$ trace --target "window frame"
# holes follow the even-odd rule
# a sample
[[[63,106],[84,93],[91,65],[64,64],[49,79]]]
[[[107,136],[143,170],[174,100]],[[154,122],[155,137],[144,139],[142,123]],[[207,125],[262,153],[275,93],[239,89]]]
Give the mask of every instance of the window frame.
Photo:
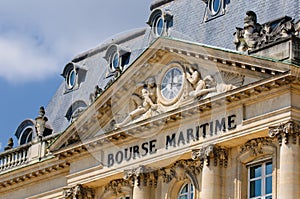
[[[272,198],[274,192],[273,187],[273,182],[274,178],[273,173],[274,165],[272,159],[268,158],[263,160],[252,162],[248,164],[247,165],[247,187],[248,191],[247,195],[247,199],[268,199],[268,197],[270,197]],[[254,182],[258,180],[261,180],[261,195],[252,197],[250,196],[251,190],[251,182]],[[250,174],[251,172],[251,168],[255,167],[257,166],[261,166],[261,175],[258,177],[251,178]],[[266,180],[268,177],[272,177],[271,186],[272,191],[270,194],[266,194]],[[272,165],[272,170],[270,174],[266,174],[266,165],[269,163],[273,164]]]
[[[185,196],[186,196],[186,193],[182,193],[183,189],[187,186],[188,186],[187,191],[187,193],[188,199],[194,199],[195,197],[195,187],[192,182],[187,182],[183,184],[180,189],[178,194],[177,199],[180,199],[180,197]],[[192,193],[192,197],[191,195]]]

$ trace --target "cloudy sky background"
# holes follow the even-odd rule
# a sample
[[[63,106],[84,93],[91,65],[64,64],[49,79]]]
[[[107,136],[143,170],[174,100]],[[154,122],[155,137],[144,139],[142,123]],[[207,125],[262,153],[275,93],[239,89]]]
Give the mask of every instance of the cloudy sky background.
[[[63,79],[60,75],[64,67],[75,55],[92,48],[98,45],[113,35],[124,31],[147,26],[145,23],[150,13],[150,6],[151,0],[111,0],[107,1],[101,0],[28,0],[24,1],[16,0],[0,0],[0,108],[1,112],[0,117],[0,151],[2,151],[9,137],[14,137],[15,130],[22,121],[27,118],[35,118],[41,105],[46,106],[54,93]]]

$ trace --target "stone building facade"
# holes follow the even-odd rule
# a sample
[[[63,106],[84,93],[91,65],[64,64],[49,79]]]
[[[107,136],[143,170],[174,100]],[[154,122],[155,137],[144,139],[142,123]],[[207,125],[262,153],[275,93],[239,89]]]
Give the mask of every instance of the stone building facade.
[[[298,0],[275,1],[199,0],[155,0],[151,3],[147,28],[128,33],[77,56],[64,67],[62,74],[64,80],[45,110],[42,106],[37,118],[22,122],[16,132],[20,146],[14,148],[10,143],[0,155],[0,198],[56,199],[87,199],[91,198],[108,199],[241,199],[300,198],[300,102],[299,68],[300,64],[300,4]]]

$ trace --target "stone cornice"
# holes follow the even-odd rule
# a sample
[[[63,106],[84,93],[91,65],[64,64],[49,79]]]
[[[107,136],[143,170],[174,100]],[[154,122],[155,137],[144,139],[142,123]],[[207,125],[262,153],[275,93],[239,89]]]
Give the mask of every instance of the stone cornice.
[[[293,121],[291,120],[286,123],[275,126],[269,127],[269,136],[271,137],[275,137],[277,138],[280,145],[280,147],[283,143],[285,144],[289,144],[289,138],[292,138],[292,143],[295,144],[297,143],[297,137],[299,137],[300,133],[300,127],[299,122]]]
[[[32,169],[29,169],[24,172],[20,172],[21,174],[13,176],[10,173],[9,177],[5,178],[0,180],[0,190],[4,188],[7,188],[14,185],[18,185],[19,183],[23,183],[29,180],[34,179],[41,176],[56,172],[56,171],[61,170],[68,168],[70,164],[67,162],[63,160],[57,160],[53,163],[49,162],[43,166],[42,164],[37,168],[35,168],[33,164],[32,167],[31,165]]]

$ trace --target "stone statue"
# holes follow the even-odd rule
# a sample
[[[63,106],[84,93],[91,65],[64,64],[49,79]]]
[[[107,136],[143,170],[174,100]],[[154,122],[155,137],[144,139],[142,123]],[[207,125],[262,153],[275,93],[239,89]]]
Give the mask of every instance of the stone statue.
[[[48,120],[48,119],[45,115],[45,110],[43,106],[41,108],[40,106],[39,115],[35,120],[36,121],[35,125],[37,136],[38,137],[42,137],[45,129],[45,125]]]
[[[244,20],[244,28],[236,28],[236,32],[234,34],[234,43],[236,46],[236,50],[244,52],[250,50],[254,50],[265,46],[266,45],[281,39],[287,38],[291,36],[299,34],[300,26],[300,20],[294,24],[294,20],[290,17],[286,16],[276,20],[266,23],[262,25],[257,22],[257,18],[256,14],[252,11],[247,11]]]
[[[96,85],[93,93],[90,94],[90,102],[93,103],[97,98],[99,96],[103,93],[103,90],[97,85]]]
[[[198,70],[196,65],[188,65],[186,69],[186,75],[187,79],[191,84],[194,90],[189,93],[189,96],[196,98],[204,95],[215,90],[214,88],[207,88],[206,85],[205,81],[203,80],[199,71]]]
[[[222,92],[226,92],[228,91],[236,88],[237,87],[231,84],[219,83],[215,82],[217,81],[210,75],[209,75],[204,78],[204,79],[207,88],[211,88],[213,92],[222,93]]]
[[[158,107],[158,106],[156,103],[156,88],[155,81],[151,80],[145,82],[147,82],[147,84],[144,84],[142,91],[142,97],[143,101],[141,105],[136,108],[135,110],[131,111],[127,117],[120,123],[116,123],[115,126],[115,128],[119,128],[125,125],[137,117],[142,115],[146,113],[147,111],[152,110],[156,111]]]
[[[12,149],[14,144],[13,139],[14,138],[9,138],[7,146],[3,149],[6,150],[4,151]]]

